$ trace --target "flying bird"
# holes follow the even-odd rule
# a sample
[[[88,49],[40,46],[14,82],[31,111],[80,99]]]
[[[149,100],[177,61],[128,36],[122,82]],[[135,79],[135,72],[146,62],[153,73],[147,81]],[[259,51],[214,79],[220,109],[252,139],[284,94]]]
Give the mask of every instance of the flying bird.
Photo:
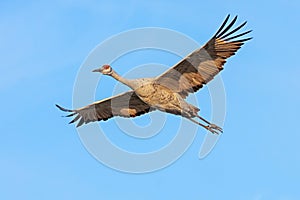
[[[110,65],[106,64],[92,72],[99,72],[112,77],[132,89],[131,91],[99,101],[93,103],[84,107],[72,110],[56,105],[60,110],[71,113],[66,117],[75,117],[70,123],[78,122],[77,127],[87,123],[104,120],[105,121],[115,116],[128,117],[135,117],[149,112],[154,110],[158,110],[176,115],[180,115],[212,132],[210,133],[218,134],[223,131],[221,127],[211,123],[198,114],[200,109],[190,104],[185,100],[188,95],[197,91],[210,81],[222,70],[227,58],[235,54],[246,41],[252,39],[252,37],[243,38],[241,37],[251,32],[252,30],[247,31],[237,34],[240,29],[246,25],[247,21],[234,28],[233,27],[237,19],[236,15],[230,23],[228,23],[230,16],[229,14],[225,19],[221,26],[212,38],[203,46],[190,54],[160,76],[152,78],[126,79],[114,71]]]

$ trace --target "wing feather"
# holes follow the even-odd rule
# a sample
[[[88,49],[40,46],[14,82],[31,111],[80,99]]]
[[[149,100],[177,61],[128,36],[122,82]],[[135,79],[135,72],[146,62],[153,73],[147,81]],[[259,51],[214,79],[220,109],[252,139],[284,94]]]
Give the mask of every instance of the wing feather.
[[[115,116],[128,117],[133,117],[141,115],[150,111],[150,106],[144,102],[138,97],[134,91],[130,91],[125,93],[109,98],[102,100],[81,108],[73,110],[66,109],[58,105],[55,105],[61,110],[67,112],[73,112],[65,117],[70,117],[75,115],[74,119],[70,121],[70,124],[78,121],[77,127],[81,126],[82,124],[86,124],[90,122],[99,121],[104,120],[105,121]]]
[[[243,36],[251,32],[251,30],[235,35],[241,28],[245,26],[247,22],[245,22],[240,25],[232,30],[231,29],[234,25],[237,20],[237,16],[227,25],[230,15],[228,15],[214,36],[202,47],[198,49],[193,52],[170,69],[157,78],[156,77],[156,82],[167,87],[180,94],[184,98],[186,98],[188,94],[197,91],[210,81],[222,70],[227,58],[233,56],[237,51],[245,42],[253,38],[240,38]]]

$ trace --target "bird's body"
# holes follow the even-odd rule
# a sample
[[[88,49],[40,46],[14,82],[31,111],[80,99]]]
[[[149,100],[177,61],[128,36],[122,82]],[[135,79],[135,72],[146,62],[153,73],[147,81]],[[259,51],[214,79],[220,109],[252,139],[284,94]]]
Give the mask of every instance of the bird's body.
[[[172,113],[170,114],[182,115],[190,117],[195,117],[194,111],[197,110],[198,113],[199,109],[194,109],[197,108],[187,103],[179,94],[175,92],[171,89],[162,85],[155,83],[150,83],[145,85],[144,85],[134,90],[140,99],[146,103],[151,107],[159,110],[165,112]]]
[[[110,76],[123,83],[130,87],[140,99],[148,105],[153,109],[155,109],[173,114],[186,116],[189,117],[197,117],[196,113],[200,110],[199,109],[189,104],[176,92],[175,92],[170,88],[161,84],[154,78],[145,78],[135,79],[129,80],[131,79],[125,79],[120,76],[112,69]],[[131,108],[131,112],[133,111]]]
[[[68,110],[57,105],[61,110],[72,113],[67,117],[76,116],[70,123],[79,120],[77,126],[94,121],[106,120],[114,116],[130,117],[134,117],[154,110],[158,110],[169,113],[182,116],[214,133],[222,132],[221,128],[209,122],[197,114],[201,110],[185,101],[185,99],[189,94],[197,91],[210,81],[217,74],[222,70],[227,58],[233,55],[242,46],[244,42],[252,38],[234,40],[252,31],[248,31],[237,35],[232,35],[244,26],[246,22],[234,29],[230,30],[237,18],[236,16],[226,27],[229,16],[229,14],[215,35],[201,48],[193,52],[160,76],[154,78],[126,79],[117,74],[109,65],[104,65],[99,69],[94,70],[94,72],[100,72],[105,75],[108,75],[131,88],[131,91],[100,101],[94,103],[85,107],[73,110]],[[206,125],[202,124],[194,119],[196,117],[208,124]]]

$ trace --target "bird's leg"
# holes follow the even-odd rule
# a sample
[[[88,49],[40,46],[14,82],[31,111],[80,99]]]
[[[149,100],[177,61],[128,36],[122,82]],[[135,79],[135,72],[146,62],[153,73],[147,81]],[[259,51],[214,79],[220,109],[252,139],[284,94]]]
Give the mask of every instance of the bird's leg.
[[[198,115],[196,116],[203,121],[208,124],[212,124],[211,123],[202,117]]]
[[[222,129],[219,127],[217,127],[221,129],[221,130],[218,129],[213,126],[210,126],[214,124],[205,125],[191,118],[186,118],[193,122],[203,127],[208,130],[212,133],[215,134],[219,134],[219,133],[218,131],[222,132]]]
[[[221,132],[222,134],[223,132],[222,128],[216,125],[211,123],[202,117],[198,115],[197,116],[197,117],[206,123],[213,129],[215,129]]]

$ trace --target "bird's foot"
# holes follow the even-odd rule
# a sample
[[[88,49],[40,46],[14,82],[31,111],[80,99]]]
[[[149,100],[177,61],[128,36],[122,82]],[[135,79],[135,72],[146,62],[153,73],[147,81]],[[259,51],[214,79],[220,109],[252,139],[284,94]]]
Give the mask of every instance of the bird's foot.
[[[219,134],[220,132],[223,133],[222,127],[221,129],[219,126],[218,126],[214,124],[208,124],[210,125],[206,126],[208,131],[209,130],[211,133],[215,134]]]

